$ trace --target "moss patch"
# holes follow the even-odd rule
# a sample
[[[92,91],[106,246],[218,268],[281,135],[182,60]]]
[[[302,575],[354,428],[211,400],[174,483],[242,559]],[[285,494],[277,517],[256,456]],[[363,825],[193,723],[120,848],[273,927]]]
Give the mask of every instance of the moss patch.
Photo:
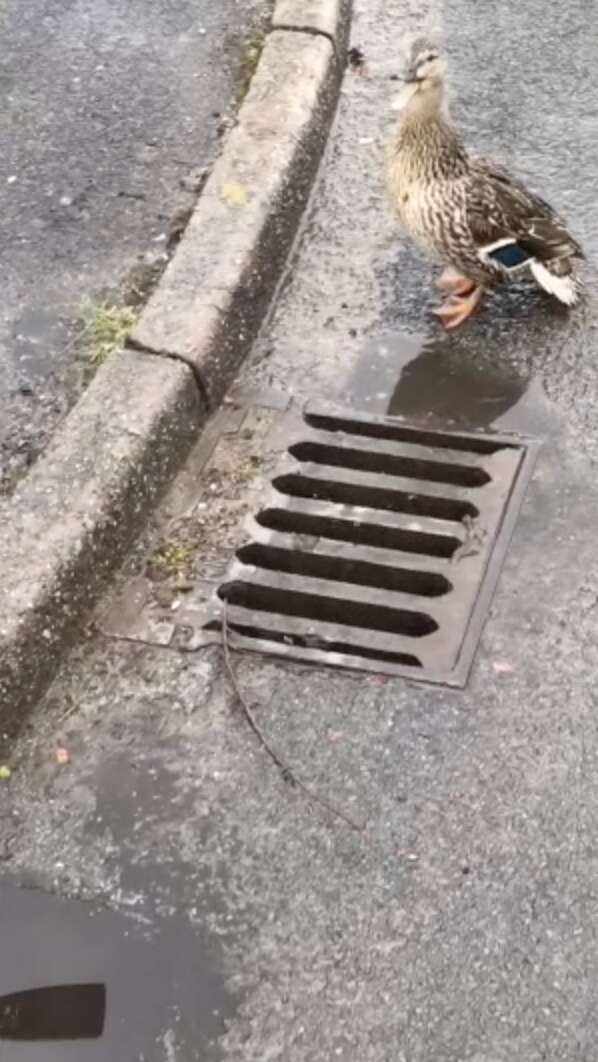
[[[163,579],[189,575],[192,565],[194,554],[194,548],[188,543],[177,541],[168,541],[160,544],[154,551],[149,560],[148,567],[148,573],[150,577]]]

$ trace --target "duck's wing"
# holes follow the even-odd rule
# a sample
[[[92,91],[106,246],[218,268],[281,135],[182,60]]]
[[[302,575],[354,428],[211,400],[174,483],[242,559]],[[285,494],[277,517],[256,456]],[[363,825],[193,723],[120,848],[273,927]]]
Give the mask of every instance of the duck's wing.
[[[529,191],[521,181],[513,178],[499,167],[485,161],[471,163],[469,193],[467,197],[467,223],[473,240],[483,260],[491,260],[500,267],[509,271],[532,261],[549,262],[583,256],[583,252],[578,242],[571,236],[566,224],[545,200]]]

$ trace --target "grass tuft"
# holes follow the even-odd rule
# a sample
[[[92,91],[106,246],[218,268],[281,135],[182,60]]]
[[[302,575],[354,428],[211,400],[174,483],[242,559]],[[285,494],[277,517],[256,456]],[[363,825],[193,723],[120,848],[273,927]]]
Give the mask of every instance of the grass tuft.
[[[85,302],[81,310],[81,317],[83,324],[80,348],[92,366],[99,367],[113,351],[123,346],[129,333],[135,324],[138,316],[136,310],[129,306],[121,306],[94,302],[90,300]]]

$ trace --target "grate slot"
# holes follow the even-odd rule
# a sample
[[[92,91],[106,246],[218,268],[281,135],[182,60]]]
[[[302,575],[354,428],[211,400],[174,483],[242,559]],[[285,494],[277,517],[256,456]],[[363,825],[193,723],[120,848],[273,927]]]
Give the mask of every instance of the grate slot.
[[[409,637],[419,638],[434,633],[439,627],[432,617],[424,613],[338,597],[331,597],[237,580],[220,586],[217,594],[231,605],[237,605],[249,610],[260,612],[276,612],[282,615],[297,616],[310,620],[347,625]]]
[[[455,450],[467,453],[490,455],[509,446],[508,442],[488,438],[483,436],[460,436],[406,426],[402,424],[385,421],[350,419],[331,415],[308,412],[304,416],[305,421],[312,427],[330,432],[342,432],[354,435],[361,435],[371,438],[393,440],[401,442],[412,442],[421,446]]]
[[[477,505],[494,485],[490,483],[480,488],[476,488],[474,498],[470,488],[447,483],[423,482],[385,473],[374,473],[366,471],[350,469],[340,466],[336,467],[307,462],[298,466],[297,462],[288,458],[285,471],[289,474],[298,473],[315,480],[331,481],[349,485],[353,488],[372,487],[411,496],[417,494],[422,496],[470,503],[477,513]],[[353,508],[360,508],[354,503]]]
[[[328,653],[333,653],[362,658],[405,667],[422,668],[421,660],[411,654],[380,649],[373,649],[369,647],[307,635],[300,635],[289,632],[268,629],[236,623],[228,620],[227,625],[228,629],[246,638],[293,646],[304,649],[319,650]],[[205,630],[222,632],[222,624],[215,620],[207,624]]]
[[[481,487],[489,483],[491,478],[483,468],[464,464],[460,465],[413,458],[375,451],[333,446],[310,441],[295,444],[289,448],[289,452],[299,461],[352,469],[375,473],[394,475],[411,479],[449,484],[470,488]]]
[[[469,501],[418,493],[409,493],[402,491],[370,486],[360,483],[343,482],[330,478],[317,478],[298,473],[290,473],[277,477],[273,482],[274,487],[281,493],[292,497],[313,498],[355,507],[362,506],[374,509],[379,509],[438,518],[461,524],[466,517],[475,519],[479,510]]]
[[[290,446],[305,442],[310,442],[345,450],[354,449],[387,458],[407,458],[428,463],[432,461],[436,464],[479,469],[489,473],[494,455],[484,455],[445,448],[434,448],[410,441],[404,441],[374,438],[363,434],[352,434],[344,432],[328,432],[320,430],[308,433],[306,437],[298,436]],[[513,451],[506,451],[512,455]]]
[[[449,534],[441,534],[375,523],[375,513],[361,514],[360,523],[334,516],[317,515],[292,509],[269,508],[257,514],[256,521],[262,527],[277,532],[300,534],[361,545],[450,559],[461,544],[461,539]]]
[[[358,561],[381,566],[386,570],[398,568],[411,572],[418,571],[439,573],[450,582],[454,568],[449,559],[428,555],[416,554],[370,546],[363,546],[356,543],[298,534],[268,531],[254,521],[247,521],[247,529],[250,533],[251,542],[306,554],[316,554],[353,562]]]
[[[229,606],[227,610],[228,623],[259,629],[268,628],[282,635],[282,639],[276,639],[280,645],[284,645],[285,638],[302,639],[313,646],[318,639],[324,639],[327,643],[338,642],[352,646],[356,654],[365,642],[366,646],[377,654],[397,653],[414,655],[417,648],[417,658],[421,660],[424,642],[415,642],[411,636],[404,637],[381,631],[370,630],[366,631],[344,624],[307,621],[301,617],[248,610],[240,606]],[[219,622],[219,616],[209,617],[215,622]],[[437,638],[435,633],[430,639]]]
[[[239,550],[237,556],[244,563],[270,570],[325,579],[430,597],[439,597],[449,592],[453,587],[446,577],[436,572],[402,568],[343,558],[325,554],[286,549],[252,542]]]

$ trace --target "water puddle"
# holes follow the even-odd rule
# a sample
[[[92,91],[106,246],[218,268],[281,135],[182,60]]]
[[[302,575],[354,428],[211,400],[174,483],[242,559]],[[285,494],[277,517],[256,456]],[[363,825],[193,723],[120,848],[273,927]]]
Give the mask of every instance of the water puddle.
[[[27,307],[12,326],[15,361],[21,375],[28,381],[39,383],[49,374],[54,366],[54,353],[65,346],[68,336],[68,329],[64,320],[54,312],[48,311],[39,307]]]
[[[227,992],[218,963],[190,925],[180,917],[149,923],[73,901],[66,901],[40,892],[3,885],[0,889],[0,933],[3,959],[0,974],[0,1062],[164,1062],[216,1060],[220,1057],[216,1042],[225,1030],[225,1019],[234,1013],[235,1001]]]
[[[551,430],[554,413],[544,393],[540,380],[522,368],[472,350],[449,335],[429,337],[419,333],[393,332],[372,338],[366,345],[342,397],[362,409],[407,418],[412,421],[430,426],[467,430],[495,428],[543,435]]]

